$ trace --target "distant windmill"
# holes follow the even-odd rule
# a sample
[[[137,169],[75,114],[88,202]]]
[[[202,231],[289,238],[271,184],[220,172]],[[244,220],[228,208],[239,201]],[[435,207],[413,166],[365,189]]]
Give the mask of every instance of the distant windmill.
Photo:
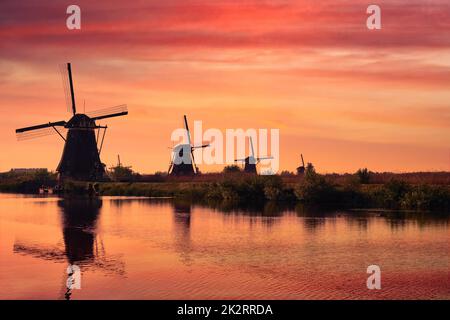
[[[194,154],[194,150],[198,148],[204,148],[209,146],[209,144],[194,146],[192,144],[186,115],[184,115],[184,123],[187,136],[187,143],[177,145],[172,149],[172,153],[171,160],[168,172],[169,175],[193,175],[198,173],[198,169],[195,163]]]
[[[63,80],[66,92],[66,99],[68,99],[67,91],[70,87],[70,104],[72,116],[68,122],[64,121],[50,122],[44,124],[17,129],[16,133],[19,140],[29,139],[55,133],[57,133],[65,142],[63,153],[59,164],[56,170],[59,174],[59,179],[69,178],[79,180],[98,180],[103,178],[105,173],[105,167],[100,158],[100,154],[102,149],[107,127],[95,124],[97,120],[126,115],[128,114],[126,105],[121,105],[114,107],[95,111],[85,114],[81,113],[77,113],[71,69],[71,64],[67,63],[68,84]],[[59,131],[66,128],[68,131],[66,137]]]
[[[305,170],[305,166],[303,156],[301,153],[301,157],[302,165],[298,167],[297,168],[297,174],[300,175],[304,174]]]
[[[111,172],[112,171],[120,169],[130,169],[131,171],[132,166],[124,166],[121,161],[120,155],[117,155],[117,159],[118,161],[116,166],[114,166],[110,167]]]
[[[132,167],[130,166],[123,166],[122,162],[121,161],[120,155],[119,154],[117,155],[118,161],[117,166],[112,168],[125,168],[129,169]]]
[[[116,166],[113,166],[109,168],[108,174],[111,179],[115,181],[122,182],[129,182],[133,180],[134,176],[134,174],[131,168],[133,167],[129,166],[124,166],[121,161],[120,156],[121,155],[117,155],[118,162]]]
[[[251,150],[251,155],[247,157],[244,159],[236,159],[235,162],[244,162],[244,172],[253,174],[257,174],[256,166],[261,160],[272,159],[274,158],[272,156],[262,157],[255,157],[254,147],[253,146],[252,137],[250,136],[249,138]]]

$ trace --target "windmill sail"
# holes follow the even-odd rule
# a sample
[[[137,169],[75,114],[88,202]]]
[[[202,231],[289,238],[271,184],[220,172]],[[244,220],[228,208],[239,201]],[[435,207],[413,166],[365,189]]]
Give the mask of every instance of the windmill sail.
[[[208,147],[211,145],[209,144],[202,144],[204,145],[200,145],[192,146],[193,149],[202,148]]]
[[[71,64],[69,63],[67,63],[68,75],[70,91],[71,100],[72,106],[72,110],[74,116],[76,113],[76,108],[74,92],[73,79],[72,80]]]
[[[89,112],[85,113],[93,120],[100,120],[102,119],[114,117],[127,115],[128,113],[127,105],[126,104],[122,104],[117,106],[106,108],[96,110]]]
[[[65,136],[67,130],[66,129],[62,127],[57,129],[53,127],[46,127],[48,128],[43,128],[30,131],[16,133],[17,140],[20,141],[28,140],[52,135],[59,134],[63,137]]]
[[[253,143],[251,135],[249,138],[250,142],[251,150],[251,157],[254,157],[255,155]]]
[[[51,135],[58,133],[54,127],[58,126],[59,127],[63,127],[66,125],[66,121],[60,121],[56,122],[48,122],[50,123],[16,129],[16,134],[17,140],[22,141],[41,137]]]
[[[191,140],[190,133],[189,129],[186,115],[184,115],[184,121],[185,127],[187,134],[187,138],[189,146],[190,145],[192,145]]]
[[[197,168],[195,162],[195,161],[192,144],[191,141],[190,133],[189,129],[186,115],[184,115],[184,121],[185,127],[187,134],[188,143],[190,147],[190,151],[192,160],[192,167],[195,175],[196,172],[197,174]]]
[[[50,128],[56,126],[65,126],[67,122],[63,121],[58,121],[56,122],[51,122],[44,124],[27,127],[16,129],[16,133],[20,133],[44,128]]]
[[[70,95],[69,91],[70,91],[69,87],[67,65],[65,64],[60,64],[59,66],[62,84],[64,93],[66,106],[67,112],[72,112],[71,101]]]

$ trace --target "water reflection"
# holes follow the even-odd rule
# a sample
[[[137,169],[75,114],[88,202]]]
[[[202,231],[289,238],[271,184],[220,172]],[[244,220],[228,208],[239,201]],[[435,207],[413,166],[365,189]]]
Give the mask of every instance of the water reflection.
[[[99,248],[96,235],[97,223],[100,210],[102,206],[102,201],[97,198],[90,198],[88,199],[66,199],[58,202],[58,206],[61,210],[61,221],[63,237],[65,247],[65,251],[69,265],[89,265],[93,264],[95,256],[99,256]],[[69,300],[72,294],[70,286],[69,284],[64,295],[65,299]],[[67,281],[70,282],[73,275],[69,272]],[[104,248],[102,240],[101,243],[101,251],[104,256]]]
[[[174,244],[177,251],[179,251],[181,257],[181,261],[188,266],[192,264],[191,251],[192,253],[191,242],[191,211],[192,207],[190,202],[182,201],[173,201],[173,211],[174,233]]]
[[[29,296],[36,297],[52,284],[52,292],[60,292],[60,298],[114,299],[118,298],[141,299],[200,299],[205,298],[268,299],[393,298],[437,298],[448,297],[446,283],[448,264],[448,215],[440,214],[406,212],[330,210],[267,203],[241,206],[228,203],[212,207],[187,201],[106,197],[102,199],[49,199],[47,208],[41,200],[12,203],[9,210],[16,210],[14,220],[4,206],[0,206],[0,221],[8,225],[11,241],[7,244],[10,249],[15,236],[21,235],[30,241],[14,242],[14,252],[40,259],[33,266],[40,266],[39,270],[29,267],[30,260],[12,254],[14,263],[0,263],[0,274],[12,274],[5,288],[11,288],[9,295],[17,297]],[[384,279],[387,289],[377,296],[366,290],[364,276],[367,265],[376,262],[389,272]],[[66,291],[67,267],[70,263],[81,267],[83,274],[83,290]],[[39,286],[16,285],[30,275],[34,275]],[[39,271],[45,270],[50,264],[53,271],[46,277],[40,277]],[[49,234],[41,238],[42,230],[48,230]],[[125,278],[124,260],[127,264]],[[48,261],[60,263],[51,265]]]
[[[65,251],[69,264],[75,264],[79,265],[86,264],[92,264],[94,257],[99,255],[99,248],[104,256],[104,245],[100,239],[100,249],[96,236],[97,222],[100,210],[102,206],[102,201],[96,198],[92,199],[66,199],[58,202],[58,206],[61,210],[61,221],[63,237],[65,247]]]
[[[58,201],[58,207],[60,211],[61,224],[64,249],[57,246],[46,246],[33,243],[28,244],[20,241],[15,241],[13,249],[14,253],[31,256],[36,258],[58,262],[65,262],[63,285],[61,291],[66,299],[70,299],[71,295],[71,290],[66,287],[67,279],[72,275],[66,273],[67,265],[78,265],[83,271],[90,268],[99,269],[107,273],[111,273],[120,275],[124,275],[124,264],[118,256],[106,256],[105,247],[102,239],[97,236],[97,226],[98,220],[102,206],[102,201],[98,198],[67,198]]]

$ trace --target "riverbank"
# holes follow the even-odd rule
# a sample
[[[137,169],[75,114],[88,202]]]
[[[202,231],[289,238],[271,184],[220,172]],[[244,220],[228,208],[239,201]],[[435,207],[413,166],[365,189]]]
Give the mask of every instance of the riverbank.
[[[195,202],[214,205],[223,202],[235,205],[244,205],[250,203],[263,203],[269,201],[292,204],[340,208],[374,208],[410,210],[432,210],[446,212],[450,212],[450,184],[434,184],[422,182],[416,178],[416,183],[409,182],[405,179],[398,179],[392,176],[386,183],[368,183],[359,175],[322,175],[310,170],[302,176],[257,176],[240,173],[230,174],[204,175],[196,177],[184,178],[163,177],[157,182],[99,182],[95,184],[99,195],[112,196],[170,197],[178,199],[184,199]],[[0,192],[36,193],[42,185],[53,187],[56,183],[56,177],[51,173],[42,172],[36,175],[18,178],[0,179]],[[64,186],[64,194],[69,195],[86,193],[88,182],[66,182]]]
[[[233,204],[260,203],[267,201],[271,201],[287,203],[299,203],[314,206],[349,208],[376,208],[414,210],[441,210],[450,212],[450,186],[420,185],[414,185],[401,181],[393,180],[385,184],[363,184],[353,183],[344,185],[332,184],[321,178],[314,179],[313,181],[306,179],[298,183],[284,183],[280,177],[273,176],[269,177],[258,176],[254,177],[227,178],[213,183],[201,182],[126,183],[102,183],[98,185],[99,194],[111,196],[135,196],[158,197],[171,197],[181,199],[186,199],[202,203],[217,203],[224,202]]]

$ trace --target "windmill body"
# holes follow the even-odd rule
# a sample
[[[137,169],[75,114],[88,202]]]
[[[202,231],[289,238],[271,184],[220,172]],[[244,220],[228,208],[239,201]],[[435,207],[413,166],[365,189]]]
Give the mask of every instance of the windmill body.
[[[68,122],[64,121],[50,122],[40,125],[17,129],[16,133],[19,139],[26,139],[38,137],[52,133],[58,133],[65,143],[61,159],[56,170],[58,172],[60,180],[67,178],[77,180],[102,180],[105,176],[105,165],[101,162],[100,157],[107,126],[97,125],[96,121],[108,118],[126,115],[128,112],[125,105],[94,111],[88,114],[77,113],[71,69],[70,63],[67,64],[68,84],[64,87],[68,90],[70,87],[70,97],[72,117]],[[65,137],[60,131],[62,129],[68,130]]]
[[[198,146],[193,146],[191,143],[191,139],[187,119],[186,114],[184,117],[184,123],[187,136],[188,143],[184,143],[176,145],[172,150],[171,161],[168,172],[169,175],[176,176],[186,176],[198,174],[198,169],[195,163],[194,150],[198,148],[204,148],[209,146],[209,144],[202,145]]]
[[[173,148],[172,153],[172,159],[171,164],[169,170],[169,174],[177,176],[180,175],[195,175],[196,171],[195,165],[192,160],[191,149],[191,144],[178,144]]]
[[[64,148],[60,162],[57,168],[57,171],[62,179],[66,177],[78,180],[101,180],[105,174],[105,167],[101,162],[97,146],[96,135],[95,131],[97,127],[94,120],[83,114],[76,114],[67,124],[68,131]]]
[[[244,159],[244,172],[252,174],[257,174],[256,164],[256,160],[253,156],[249,156]]]
[[[303,175],[305,172],[305,166],[303,156],[301,153],[301,157],[302,165],[298,167],[297,168],[297,174],[299,175]]]
[[[255,153],[253,145],[252,137],[250,136],[249,138],[251,150],[251,155],[243,159],[236,159],[235,162],[244,162],[244,172],[250,174],[257,174],[257,170],[256,165],[260,162],[258,161],[269,159],[273,159],[273,157],[272,156],[262,157],[255,157]]]

